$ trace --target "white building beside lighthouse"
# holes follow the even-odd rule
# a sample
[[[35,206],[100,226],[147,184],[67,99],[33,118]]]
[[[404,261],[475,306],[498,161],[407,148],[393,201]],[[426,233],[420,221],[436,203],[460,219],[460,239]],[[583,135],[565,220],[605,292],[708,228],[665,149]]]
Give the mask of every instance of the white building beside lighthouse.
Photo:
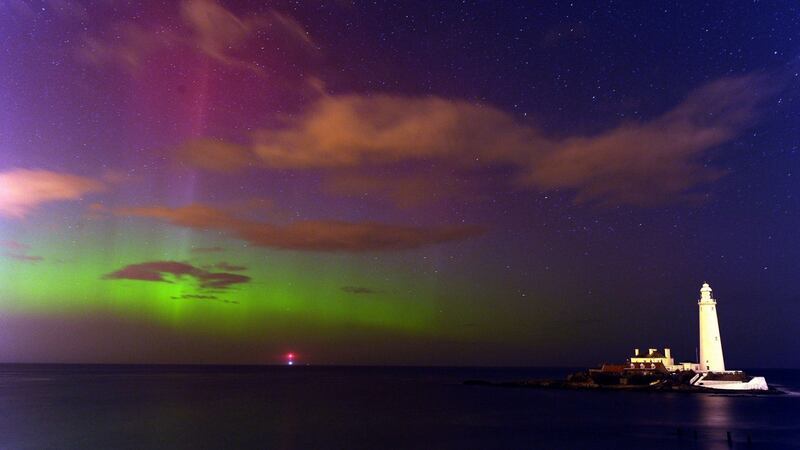
[[[725,366],[717,314],[716,301],[712,296],[712,290],[708,283],[704,283],[700,291],[701,296],[698,302],[699,310],[699,359],[700,371],[705,372],[725,372]]]

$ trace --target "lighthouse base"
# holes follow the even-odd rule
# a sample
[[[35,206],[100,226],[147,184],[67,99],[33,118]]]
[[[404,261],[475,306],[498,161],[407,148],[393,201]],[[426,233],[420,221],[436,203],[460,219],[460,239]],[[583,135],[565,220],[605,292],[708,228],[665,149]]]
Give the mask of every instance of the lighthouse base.
[[[734,391],[755,391],[753,390],[764,391],[769,390],[767,383],[764,377],[750,377],[741,372],[725,372],[719,373],[710,372],[699,375],[692,379],[691,384],[695,386],[711,389]]]

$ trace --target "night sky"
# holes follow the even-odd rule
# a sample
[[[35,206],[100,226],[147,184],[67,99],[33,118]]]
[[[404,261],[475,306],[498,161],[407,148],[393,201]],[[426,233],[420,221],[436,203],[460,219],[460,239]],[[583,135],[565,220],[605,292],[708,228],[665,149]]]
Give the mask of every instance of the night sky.
[[[0,0],[0,362],[226,363],[276,364],[292,352],[297,364],[590,365],[624,360],[635,347],[670,347],[678,361],[695,360],[699,287],[709,281],[718,301],[723,346],[728,367],[800,367],[796,343],[800,324],[800,12],[797,2],[560,2],[554,6],[520,2],[325,2]]]

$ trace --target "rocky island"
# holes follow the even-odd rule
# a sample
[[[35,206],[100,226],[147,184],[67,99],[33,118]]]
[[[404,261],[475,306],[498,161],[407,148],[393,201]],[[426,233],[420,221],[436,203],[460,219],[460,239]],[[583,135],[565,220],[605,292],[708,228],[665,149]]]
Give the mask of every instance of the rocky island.
[[[639,349],[634,349],[634,355],[622,364],[602,364],[597,368],[571,374],[564,380],[533,380],[502,382],[492,382],[480,380],[466,380],[465,384],[472,385],[529,388],[584,389],[705,393],[725,391],[754,394],[778,394],[782,391],[769,387],[764,377],[750,376],[740,370],[726,370],[725,366],[718,321],[716,310],[717,302],[712,296],[712,288],[705,282],[700,289],[699,310],[699,362],[681,362],[676,364],[669,348],[665,348],[663,353],[654,348],[649,348],[647,353],[640,353]]]
[[[730,393],[752,395],[768,395],[785,394],[772,386],[765,389],[738,389],[734,390],[714,388],[694,383],[692,380],[703,375],[692,371],[670,372],[655,371],[647,372],[616,372],[608,371],[608,366],[570,374],[564,380],[552,379],[537,379],[514,381],[495,382],[483,380],[465,380],[464,385],[516,388],[560,389],[573,390],[604,390],[654,392],[709,393],[719,394],[724,393]],[[758,377],[752,377],[742,372],[723,374],[713,374],[710,381],[722,381],[730,383],[747,383]]]

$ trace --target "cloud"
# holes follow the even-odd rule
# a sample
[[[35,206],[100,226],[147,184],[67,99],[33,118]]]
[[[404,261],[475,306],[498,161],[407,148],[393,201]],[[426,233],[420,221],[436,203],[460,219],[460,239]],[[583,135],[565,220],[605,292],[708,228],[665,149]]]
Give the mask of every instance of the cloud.
[[[223,211],[201,204],[196,204],[179,208],[157,207],[121,208],[116,211],[118,215],[156,218],[180,226],[206,230],[218,230],[226,232],[255,246],[291,250],[327,252],[355,252],[401,250],[418,248],[442,243],[462,240],[483,234],[486,229],[476,226],[436,226],[424,227],[382,224],[371,222],[315,221],[303,221],[281,226],[263,222],[237,218]]]
[[[721,177],[725,172],[704,163],[709,151],[733,139],[754,122],[763,99],[774,91],[766,76],[747,75],[719,79],[690,92],[684,100],[673,108],[650,120],[625,122],[597,134],[552,137],[530,123],[522,123],[506,112],[490,106],[436,97],[407,97],[391,95],[323,95],[303,113],[284,120],[280,126],[255,130],[248,145],[235,145],[206,140],[187,144],[178,153],[184,160],[199,167],[215,170],[217,158],[223,171],[252,167],[283,170],[324,170],[329,191],[350,195],[362,189],[392,197],[403,195],[402,180],[391,176],[375,177],[375,168],[382,169],[381,174],[413,164],[434,164],[453,176],[488,167],[507,168],[513,172],[508,184],[515,189],[546,191],[563,190],[574,192],[576,202],[645,205],[691,197],[693,190]],[[366,169],[371,169],[373,175],[358,175]],[[411,204],[416,195],[411,187]]]
[[[103,276],[102,278],[108,280],[133,280],[172,283],[168,276],[176,278],[189,277],[195,279],[201,289],[216,289],[225,290],[234,285],[250,282],[251,278],[244,275],[219,272],[210,272],[185,263],[172,261],[156,261],[129,265],[121,269]]]
[[[123,184],[137,181],[141,181],[141,177],[137,175],[133,175],[129,172],[113,169],[105,169],[102,173],[100,178],[105,182],[110,185],[123,185]]]
[[[84,61],[99,65],[114,64],[134,72],[142,67],[148,57],[158,52],[178,49],[182,51],[192,50],[224,65],[262,72],[262,68],[246,56],[247,48],[259,34],[268,36],[274,43],[276,47],[293,45],[303,49],[312,49],[316,46],[302,25],[289,16],[272,10],[262,14],[241,18],[212,0],[186,0],[181,3],[177,27],[168,25],[144,27],[132,22],[124,22],[117,25],[106,37],[86,36],[79,53]]]
[[[536,160],[530,171],[523,178],[523,183],[547,189],[570,189],[577,192],[576,201],[598,201],[612,203],[647,204],[665,202],[724,175],[721,169],[706,166],[701,158],[707,151],[733,139],[756,118],[759,103],[769,90],[765,85],[766,80],[753,76],[720,79],[695,90],[678,106],[651,121],[642,123],[626,123],[606,132],[590,137],[576,137],[563,140],[555,148]]]
[[[367,165],[384,165],[410,161],[445,160],[456,166],[471,167],[479,165],[485,160],[498,162],[517,159],[534,145],[545,142],[534,129],[520,125],[513,117],[496,108],[455,100],[448,100],[436,97],[417,98],[383,95],[343,95],[322,97],[304,114],[286,121],[282,128],[258,130],[254,133],[252,150],[265,167],[281,169],[326,168],[349,168]]]
[[[27,251],[30,247],[29,245],[15,241],[11,240],[2,240],[0,243],[0,247],[6,248],[11,250],[22,251],[22,252]]]
[[[290,36],[291,38],[308,46],[314,46],[313,42],[304,28],[295,20],[288,16],[272,10],[263,15],[246,18],[240,18],[215,2],[208,0],[190,0],[182,2],[181,15],[184,21],[194,33],[194,42],[203,53],[221,62],[234,65],[243,63],[230,55],[230,50],[242,47],[259,30]]]
[[[232,151],[229,147],[212,148],[215,141],[204,140],[191,142],[179,149],[178,156],[192,164],[198,158],[201,162],[199,167],[213,169],[217,166],[213,159],[219,159],[225,169],[246,167],[244,159],[262,167],[278,169],[349,169],[369,165],[384,165],[412,161],[443,159],[459,165],[474,166],[488,155],[496,154],[493,159],[502,159],[500,154],[515,155],[522,153],[535,141],[541,140],[535,130],[520,126],[511,116],[495,108],[465,102],[434,97],[417,98],[385,95],[345,95],[333,96],[325,95],[315,102],[305,113],[293,118],[285,119],[281,127],[254,131],[250,145],[236,147],[236,158],[229,158]],[[228,163],[233,159],[239,161],[239,165]],[[191,155],[196,150],[199,156]]]
[[[5,257],[11,259],[22,262],[26,262],[35,263],[43,261],[44,257],[29,254],[30,246],[26,244],[11,240],[0,241],[0,247],[10,250],[4,254]]]
[[[23,262],[29,262],[33,263],[40,262],[44,260],[44,258],[40,256],[30,255],[26,253],[6,253],[5,256],[10,259],[12,259]]]
[[[184,294],[179,297],[179,298],[188,299],[203,299],[214,300],[218,299],[218,297],[213,295],[195,294]]]
[[[239,301],[224,299],[220,298],[216,295],[200,294],[183,294],[179,296],[170,297],[174,300],[184,299],[191,300],[200,300],[213,301],[228,304],[239,304]]]
[[[23,218],[39,206],[46,203],[81,199],[85,194],[97,192],[104,190],[104,184],[94,179],[67,174],[42,170],[14,169],[0,173],[0,215],[15,218]]]
[[[219,262],[214,264],[208,265],[204,265],[202,269],[211,270],[219,270],[231,272],[244,271],[249,269],[244,266],[233,265],[223,261],[224,262]]]
[[[275,10],[271,10],[267,18],[261,20],[261,25],[264,26],[274,27],[283,30],[284,33],[303,43],[310,48],[317,47],[317,45],[312,39],[307,30],[296,20],[290,16],[279,12]]]
[[[200,52],[217,61],[228,65],[236,65],[249,68],[258,68],[232,55],[230,50],[239,48],[246,42],[254,31],[259,27],[258,22],[240,18],[215,2],[207,0],[191,0],[182,2],[181,9],[181,17],[192,33],[192,43]]]
[[[353,294],[372,294],[379,293],[382,291],[375,290],[367,287],[357,286],[344,286],[340,288],[342,291]]]
[[[326,175],[323,184],[324,191],[332,195],[382,199],[388,199],[397,206],[406,209],[450,199],[467,197],[474,198],[478,197],[477,189],[466,182],[464,177],[455,176],[452,172],[438,171],[418,171],[408,174],[398,170],[389,170],[389,175],[381,174],[387,170],[380,170],[376,173],[366,169],[355,171],[336,171]]]
[[[98,202],[94,202],[87,205],[84,213],[84,217],[91,220],[98,219],[102,219],[107,217],[110,212],[110,209],[102,203]]]

